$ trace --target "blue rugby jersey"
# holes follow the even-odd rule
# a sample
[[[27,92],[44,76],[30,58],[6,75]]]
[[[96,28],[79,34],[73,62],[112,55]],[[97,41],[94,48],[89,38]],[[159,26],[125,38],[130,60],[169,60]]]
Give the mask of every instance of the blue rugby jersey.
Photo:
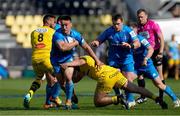
[[[97,40],[101,42],[101,43],[107,40],[109,44],[108,59],[108,63],[112,62],[110,61],[116,62],[116,63],[121,65],[122,64],[126,64],[135,62],[133,60],[133,58],[132,49],[130,49],[124,48],[120,46],[123,43],[121,42],[126,42],[130,44],[131,43],[135,40],[138,39],[137,36],[132,29],[125,25],[123,25],[122,30],[118,32],[113,28],[115,27],[112,27],[112,26],[107,29],[103,32],[101,33]]]
[[[71,30],[70,35],[66,35],[62,33],[61,29],[60,29],[56,30],[56,31],[53,37],[52,44],[51,56],[51,60],[52,64],[57,63],[57,62],[62,63],[66,61],[71,58],[73,58],[73,54],[76,52],[75,47],[71,50],[67,51],[64,51],[66,52],[60,50],[57,46],[56,44],[60,41],[63,41],[69,43],[73,41],[74,39],[78,41],[80,46],[82,46],[83,45],[85,41],[81,34],[75,30]]]

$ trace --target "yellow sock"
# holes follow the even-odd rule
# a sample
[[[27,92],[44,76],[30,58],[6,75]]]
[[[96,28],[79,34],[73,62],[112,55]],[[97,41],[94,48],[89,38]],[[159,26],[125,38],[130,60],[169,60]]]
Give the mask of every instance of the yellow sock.
[[[114,97],[111,97],[113,103],[117,103],[118,101],[117,96],[112,96]]]
[[[29,90],[29,92],[28,92],[30,95],[32,97],[34,93],[33,90]]]

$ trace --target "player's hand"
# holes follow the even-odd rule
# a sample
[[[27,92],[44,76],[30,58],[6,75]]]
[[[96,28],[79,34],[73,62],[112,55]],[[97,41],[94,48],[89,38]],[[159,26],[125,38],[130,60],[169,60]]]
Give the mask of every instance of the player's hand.
[[[90,45],[94,47],[98,47],[99,45],[99,41],[95,40],[91,42]]]
[[[124,42],[122,42],[121,46],[125,48],[129,48],[130,50],[131,46],[129,43]]]
[[[79,42],[78,41],[74,39],[73,41],[76,45],[77,47],[79,44]]]
[[[69,67],[65,64],[60,64],[61,68],[65,70],[66,69]]]
[[[163,54],[161,53],[159,53],[156,57],[156,59],[162,59],[163,58]]]
[[[142,61],[142,66],[147,66],[147,59],[144,58],[143,63]]]
[[[96,67],[98,70],[102,68],[100,67],[105,64],[104,63],[100,61],[99,61],[97,62],[96,63]]]

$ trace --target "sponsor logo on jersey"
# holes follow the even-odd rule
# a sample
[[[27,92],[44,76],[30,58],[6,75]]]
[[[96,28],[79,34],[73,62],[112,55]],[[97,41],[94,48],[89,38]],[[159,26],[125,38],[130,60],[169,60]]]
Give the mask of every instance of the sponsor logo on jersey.
[[[48,29],[44,28],[39,28],[34,31],[41,33],[44,33],[48,31]]]
[[[39,49],[40,48],[44,48],[46,45],[43,43],[39,43],[35,45],[36,46],[34,47]]]

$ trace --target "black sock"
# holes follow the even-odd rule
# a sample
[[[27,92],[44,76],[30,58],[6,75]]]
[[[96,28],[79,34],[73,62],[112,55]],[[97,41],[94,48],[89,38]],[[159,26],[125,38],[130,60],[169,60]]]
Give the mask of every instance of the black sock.
[[[138,86],[141,87],[145,88],[145,80],[143,79],[139,79],[137,80],[138,82]],[[141,95],[141,98],[145,98],[145,96]]]
[[[163,95],[164,91],[160,89],[159,90],[159,96],[162,100],[163,99]],[[163,80],[162,81],[165,85],[165,80]]]
[[[117,88],[113,87],[114,90],[116,95],[120,95],[120,91],[119,88]]]
[[[31,86],[30,89],[31,90],[34,92],[38,89],[39,89],[41,85],[39,84],[41,83],[39,83],[35,81],[34,81]]]

